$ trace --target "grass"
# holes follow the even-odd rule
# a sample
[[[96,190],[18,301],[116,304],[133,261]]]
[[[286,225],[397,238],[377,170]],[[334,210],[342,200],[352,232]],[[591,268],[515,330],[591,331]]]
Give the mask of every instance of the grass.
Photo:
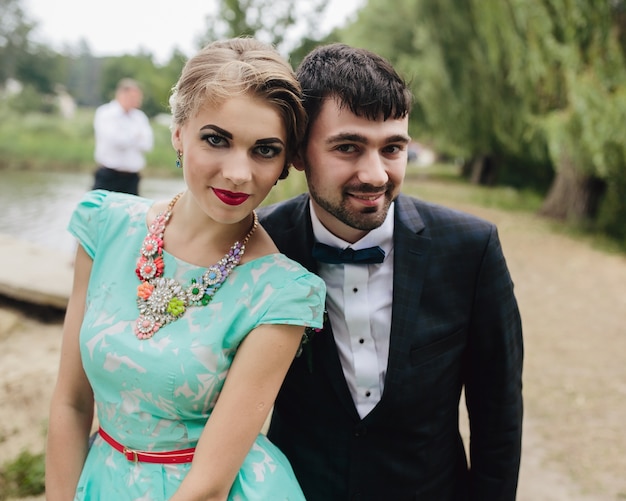
[[[19,456],[12,461],[5,463],[0,471],[0,500],[39,495],[45,492],[45,457],[43,453],[33,454],[27,451],[23,451]]]
[[[93,109],[78,109],[74,117],[68,120],[58,116],[35,113],[18,115],[0,104],[0,169],[19,169],[65,171],[91,171],[94,167]],[[172,170],[175,162],[175,156],[170,140],[170,131],[166,125],[154,122],[152,125],[155,138],[155,147],[147,156],[147,162],[151,169],[165,176]]]
[[[405,193],[444,205],[448,203],[477,205],[483,207],[514,211],[537,212],[541,206],[543,199],[539,193],[529,190],[519,190],[509,187],[490,187],[471,185],[461,177],[457,166],[452,164],[435,164],[428,167],[420,167],[413,165],[407,166],[407,173],[403,189]]]

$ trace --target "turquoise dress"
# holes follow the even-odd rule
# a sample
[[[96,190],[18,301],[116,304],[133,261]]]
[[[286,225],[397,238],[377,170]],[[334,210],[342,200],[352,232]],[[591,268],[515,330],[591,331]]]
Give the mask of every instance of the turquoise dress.
[[[262,324],[286,324],[321,327],[324,307],[325,287],[322,280],[282,254],[264,256],[236,267],[207,306],[190,307],[183,317],[162,327],[150,340],[139,340],[132,331],[138,315],[135,293],[140,282],[135,273],[139,250],[147,233],[146,218],[152,201],[134,196],[97,190],[87,193],[72,215],[69,229],[93,260],[85,313],[80,335],[80,347],[84,369],[93,389],[99,425],[119,443],[136,450],[173,451],[195,446],[218,398],[237,348],[249,331]],[[192,464],[165,464],[133,463],[98,436],[89,451],[77,488],[75,500],[153,501],[170,499]],[[231,501],[297,501],[304,497],[286,456],[261,433],[246,457],[229,494]],[[186,284],[206,270],[180,260],[164,251],[165,276]]]

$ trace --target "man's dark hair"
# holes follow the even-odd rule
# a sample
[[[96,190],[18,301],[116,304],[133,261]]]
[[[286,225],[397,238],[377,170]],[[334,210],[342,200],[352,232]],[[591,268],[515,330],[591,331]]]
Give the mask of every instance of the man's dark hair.
[[[411,111],[412,95],[406,83],[399,75],[388,60],[370,51],[338,43],[318,46],[305,57],[296,72],[304,94],[304,105],[309,118],[309,127],[317,117],[325,99],[331,97],[336,99],[341,107],[347,107],[355,115],[375,121],[382,116],[384,120],[404,118]]]

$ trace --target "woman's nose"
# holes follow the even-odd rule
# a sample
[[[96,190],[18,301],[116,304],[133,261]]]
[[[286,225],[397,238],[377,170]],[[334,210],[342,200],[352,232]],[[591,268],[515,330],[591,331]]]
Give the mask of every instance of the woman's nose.
[[[224,177],[232,182],[236,185],[244,184],[246,182],[250,181],[252,177],[252,162],[247,154],[233,154],[229,159],[224,162],[222,169],[222,173]]]

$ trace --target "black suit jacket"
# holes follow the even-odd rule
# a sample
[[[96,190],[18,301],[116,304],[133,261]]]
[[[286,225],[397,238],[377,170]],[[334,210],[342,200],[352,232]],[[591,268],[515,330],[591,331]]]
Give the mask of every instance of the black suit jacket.
[[[346,384],[330,326],[319,332],[292,365],[277,399],[268,436],[286,453],[309,501],[392,501],[415,500],[442,501],[514,501],[521,453],[523,347],[520,317],[510,277],[494,225],[478,218],[401,195],[395,206],[393,304],[388,365],[381,402],[364,418],[360,419]],[[316,273],[317,266],[311,255],[313,239],[307,194],[260,210],[260,220],[282,252]],[[469,468],[459,429],[459,402],[463,387],[471,425],[470,464]]]

